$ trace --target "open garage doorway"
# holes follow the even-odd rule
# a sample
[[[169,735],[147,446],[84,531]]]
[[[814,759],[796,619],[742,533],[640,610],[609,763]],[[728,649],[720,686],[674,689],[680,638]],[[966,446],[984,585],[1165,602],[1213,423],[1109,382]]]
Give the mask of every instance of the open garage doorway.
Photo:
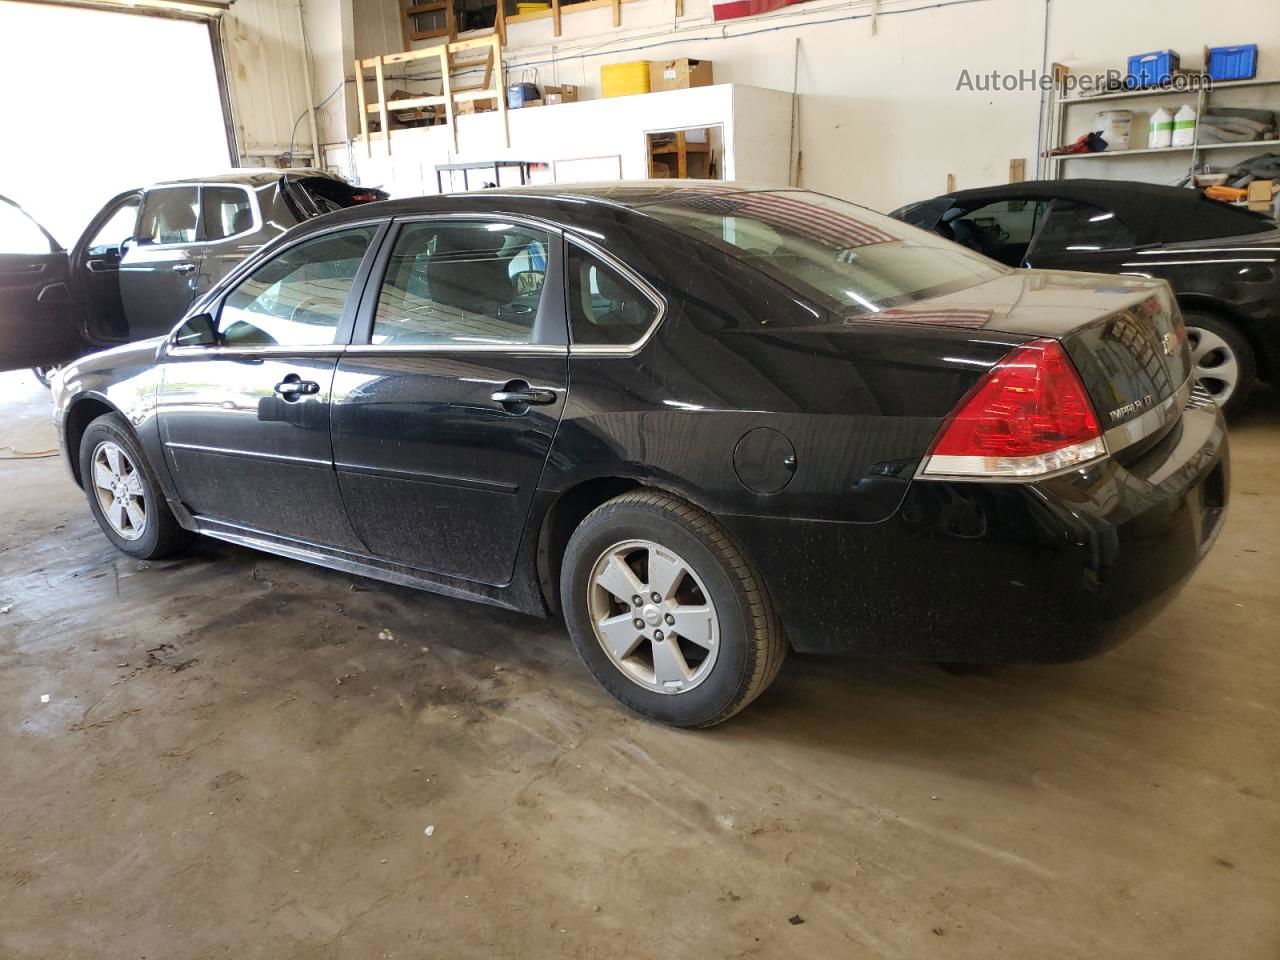
[[[19,204],[63,246],[70,247],[103,203],[122,191],[165,179],[197,176],[225,169],[232,164],[210,28],[208,22],[65,6],[0,0],[0,77],[7,95],[0,100],[0,129],[5,130],[5,146],[0,155],[0,193]]]

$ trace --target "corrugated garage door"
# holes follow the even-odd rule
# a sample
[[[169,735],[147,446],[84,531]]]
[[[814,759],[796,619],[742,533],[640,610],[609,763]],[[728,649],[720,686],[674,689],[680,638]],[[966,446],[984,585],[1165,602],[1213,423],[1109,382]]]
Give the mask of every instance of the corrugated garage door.
[[[120,191],[164,179],[199,175],[229,167],[230,157],[209,28],[205,23],[140,15],[0,0],[0,142],[0,193],[19,203],[64,245],[70,246],[102,203]]]

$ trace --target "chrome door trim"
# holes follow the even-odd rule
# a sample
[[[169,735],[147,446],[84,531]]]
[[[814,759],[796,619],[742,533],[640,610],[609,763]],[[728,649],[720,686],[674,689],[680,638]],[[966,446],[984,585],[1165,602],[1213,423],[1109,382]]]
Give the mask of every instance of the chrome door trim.
[[[252,459],[291,463],[328,468],[333,466],[331,461],[312,458],[220,447],[171,441],[165,441],[165,448],[187,450],[217,455],[236,456]]]

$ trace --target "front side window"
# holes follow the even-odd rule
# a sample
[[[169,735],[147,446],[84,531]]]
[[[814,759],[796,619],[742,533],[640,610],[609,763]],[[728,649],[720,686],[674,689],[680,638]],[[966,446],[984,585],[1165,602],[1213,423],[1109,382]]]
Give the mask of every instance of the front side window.
[[[801,190],[754,191],[746,192],[710,188],[679,193],[669,199],[645,207],[645,212],[740,259],[781,283],[832,308],[838,318],[872,314],[888,308],[978,285],[1002,274],[1002,266],[930,233],[843,201]]]
[[[198,188],[184,187],[160,188],[148,191],[145,198],[136,242],[140,245],[190,243],[196,241],[198,221]]]
[[[966,211],[956,211],[958,215],[953,217],[943,216],[939,231],[943,236],[1011,267],[1020,267],[1048,202],[1044,200],[1003,199]]]
[[[0,254],[33,255],[44,255],[55,251],[56,246],[52,240],[20,207],[0,197]]]
[[[204,220],[205,240],[215,241],[247,232],[254,227],[254,214],[248,191],[240,187],[218,186],[207,186],[202,189],[202,204]]]
[[[229,346],[280,346],[333,344],[347,299],[364,256],[377,230],[371,226],[319,236],[292,246],[259,267],[225,296],[219,318],[220,341]]]
[[[123,242],[132,238],[137,223],[140,200],[135,197],[126,201],[116,208],[97,231],[91,240],[88,248],[90,252],[100,252],[108,248],[118,248]]]
[[[630,345],[640,340],[656,319],[658,307],[618,271],[591,254],[571,244],[568,248],[568,304],[572,341],[576,345]]]
[[[545,231],[503,222],[449,220],[410,223],[403,226],[397,238],[379,294],[371,340],[372,344],[530,344],[546,273],[550,237]]]
[[[1092,205],[1075,201],[1057,199],[1050,207],[1035,243],[1036,253],[1094,252],[1132,247],[1135,242],[1132,232],[1115,214]]]

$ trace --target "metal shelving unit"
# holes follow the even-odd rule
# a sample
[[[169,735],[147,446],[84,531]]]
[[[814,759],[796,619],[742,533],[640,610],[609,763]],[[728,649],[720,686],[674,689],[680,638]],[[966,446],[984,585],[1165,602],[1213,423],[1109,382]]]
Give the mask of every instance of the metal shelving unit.
[[[1056,143],[1060,145],[1067,139],[1067,114],[1070,107],[1157,98],[1181,98],[1196,97],[1197,118],[1202,118],[1213,97],[1219,94],[1247,88],[1274,87],[1280,90],[1280,79],[1254,79],[1213,84],[1211,89],[1201,88],[1194,92],[1157,89],[1143,89],[1090,96],[1064,96],[1060,84],[1051,91],[1049,108],[1050,122],[1049,129],[1054,132]],[[1050,157],[1042,168],[1047,180],[1061,177],[1063,163],[1078,160],[1101,160],[1145,156],[1189,154],[1188,175],[1194,175],[1200,165],[1201,153],[1205,151],[1257,149],[1280,146],[1280,139],[1231,143],[1199,143],[1199,120],[1193,145],[1162,148],[1140,148]],[[1280,113],[1280,102],[1275,107]]]

